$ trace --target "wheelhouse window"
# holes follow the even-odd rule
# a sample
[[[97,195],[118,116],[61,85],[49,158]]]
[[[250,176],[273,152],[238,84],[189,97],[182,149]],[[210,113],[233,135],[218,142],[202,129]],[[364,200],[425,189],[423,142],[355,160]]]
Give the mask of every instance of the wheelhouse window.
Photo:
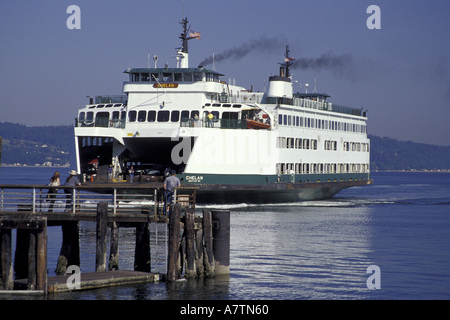
[[[186,73],[184,73],[184,81],[193,81],[193,77],[192,73],[188,72]]]
[[[109,112],[99,112],[96,114],[95,125],[97,127],[108,127],[109,117],[110,116]]]
[[[163,73],[162,76],[162,81],[165,82],[169,82],[173,81],[173,74],[171,73]]]
[[[148,73],[142,73],[141,76],[141,81],[145,82],[149,82],[150,80],[150,74]]]
[[[157,121],[160,122],[168,122],[170,117],[170,111],[162,110],[164,111],[160,111],[158,112]]]
[[[118,121],[120,116],[120,112],[118,111],[113,111],[112,116],[112,120],[114,121]]]
[[[202,81],[203,79],[202,73],[200,72],[195,72],[193,73],[194,77],[194,81]]]
[[[155,122],[156,118],[156,111],[150,110],[152,111],[148,111],[147,121],[150,122]]]
[[[92,111],[88,111],[90,112],[87,112],[86,117],[86,122],[88,123],[92,123],[94,119],[94,113]]]
[[[175,73],[174,76],[174,81],[178,82],[182,82],[183,80],[183,73]]]
[[[189,111],[187,110],[185,110],[181,112],[181,117],[182,121],[184,119],[188,119],[189,117]]]
[[[178,122],[180,118],[180,111],[174,110],[176,111],[172,111],[171,116],[171,122]]]
[[[198,110],[195,110],[191,111],[191,119],[194,119],[196,115],[197,117],[201,114],[200,113]]]
[[[150,80],[155,82],[159,81],[159,73],[151,73],[151,78]]]
[[[136,120],[136,118],[137,112],[133,110],[134,111],[129,111],[128,114],[128,121],[131,122],[135,122]]]
[[[145,122],[147,113],[145,110],[142,110],[138,112],[138,122]]]
[[[239,114],[238,112],[223,112],[222,115],[222,119],[229,119],[238,120]]]
[[[132,73],[131,76],[131,81],[134,82],[139,82],[139,73]]]

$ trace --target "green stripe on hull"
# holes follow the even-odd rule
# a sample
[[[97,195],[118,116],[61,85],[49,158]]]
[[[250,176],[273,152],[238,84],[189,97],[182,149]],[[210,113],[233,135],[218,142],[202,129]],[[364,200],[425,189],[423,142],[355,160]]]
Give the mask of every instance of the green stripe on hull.
[[[370,173],[351,173],[329,174],[305,174],[283,175],[256,175],[234,174],[204,174],[200,173],[192,174],[186,173],[177,175],[183,184],[213,184],[252,185],[280,183],[302,183],[335,182],[347,181],[370,180]]]
[[[311,200],[328,199],[343,189],[355,186],[367,185],[372,183],[369,174],[321,174],[299,175],[224,175],[202,174],[186,174],[176,175],[180,178],[183,187],[192,187],[197,188],[197,202],[202,203],[265,203],[288,202],[307,200]]]

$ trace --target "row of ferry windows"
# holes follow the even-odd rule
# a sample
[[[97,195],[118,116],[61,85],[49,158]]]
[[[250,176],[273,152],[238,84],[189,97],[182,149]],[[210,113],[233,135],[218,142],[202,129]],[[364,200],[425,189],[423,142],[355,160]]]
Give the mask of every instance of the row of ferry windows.
[[[131,81],[134,82],[163,82],[161,83],[168,82],[192,82],[203,81],[203,79],[206,81],[219,82],[219,75],[210,73],[194,72],[173,73],[169,72],[157,73],[159,72],[153,73],[148,73],[144,72],[142,73],[131,73]],[[204,73],[205,77],[202,77]]]
[[[151,122],[177,122],[181,120],[194,119],[198,120],[201,113],[197,110],[190,111],[186,110],[181,111],[175,110],[171,111],[165,110],[156,111],[152,110],[148,111],[142,110],[137,112],[133,110],[128,112],[128,121],[131,122],[146,122],[144,121]],[[214,119],[219,119],[219,111],[212,111]],[[203,117],[206,117],[208,115],[208,111],[203,111]],[[222,115],[231,113],[229,112],[225,112]]]
[[[298,149],[308,149],[317,150],[317,139],[307,139],[288,137],[277,137],[277,148]],[[343,150],[348,151],[369,152],[369,143],[349,142],[343,142]],[[324,150],[328,150],[337,151],[337,141],[333,140],[324,140]]]
[[[278,121],[279,125],[294,126],[298,127],[313,128],[328,130],[361,133],[367,133],[367,126],[365,125],[356,124],[344,122],[327,120],[321,119],[316,119],[307,117],[287,115],[285,114],[279,114],[279,118]]]
[[[153,111],[155,110],[148,111],[148,112],[144,110],[138,111],[133,110],[128,112],[128,122],[146,122],[156,122],[154,121],[163,122],[177,122],[184,118],[189,118],[193,119],[195,116],[200,114],[198,110],[190,111],[186,110],[182,111],[174,110],[171,112],[167,110]],[[86,121],[87,122],[94,122],[94,113],[89,111],[90,112],[80,112],[79,119],[80,122]],[[126,111],[113,111],[112,114],[112,120],[125,119],[126,115]],[[100,112],[95,115],[98,117],[109,118],[109,113]],[[217,111],[213,111],[215,118],[218,118],[219,114]]]
[[[365,152],[369,152],[370,150],[369,143],[345,142],[343,144],[343,150],[346,151],[352,151]]]
[[[367,164],[352,163],[342,164],[316,163],[277,163],[276,166],[277,174],[316,174],[339,173],[365,173],[369,172],[369,165]]]
[[[277,142],[277,146],[278,148],[299,149],[308,149],[317,150],[317,139],[310,139],[294,138],[278,137]]]

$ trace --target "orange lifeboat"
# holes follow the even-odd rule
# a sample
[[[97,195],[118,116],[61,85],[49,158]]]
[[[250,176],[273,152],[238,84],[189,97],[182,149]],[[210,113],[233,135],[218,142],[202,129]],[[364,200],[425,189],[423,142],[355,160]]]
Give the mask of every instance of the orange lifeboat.
[[[247,128],[250,129],[270,129],[270,124],[265,123],[253,120],[248,119],[246,120],[247,124]]]

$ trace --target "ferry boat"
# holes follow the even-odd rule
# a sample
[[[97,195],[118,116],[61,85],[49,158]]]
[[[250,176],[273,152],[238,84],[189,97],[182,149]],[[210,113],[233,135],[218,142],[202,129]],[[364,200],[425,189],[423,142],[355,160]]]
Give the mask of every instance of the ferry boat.
[[[197,201],[206,203],[279,202],[324,199],[329,198],[345,188],[370,184],[370,142],[367,136],[367,118],[363,110],[337,105],[328,101],[330,95],[323,93],[294,93],[291,71],[293,60],[287,46],[283,64],[279,62],[279,74],[269,77],[267,92],[256,92],[221,79],[225,75],[203,66],[189,67],[188,41],[199,38],[199,34],[191,31],[186,17],[180,22],[182,26],[181,45],[176,54],[176,67],[158,67],[156,55],[154,68],[128,68],[124,72],[129,77],[123,84],[123,96],[98,96],[78,112],[75,124],[77,170],[81,174],[86,168],[94,164],[100,168],[111,168],[112,179],[124,179],[132,166],[135,173],[134,182],[154,183],[163,180],[166,170],[175,170],[183,186],[197,188]]]

